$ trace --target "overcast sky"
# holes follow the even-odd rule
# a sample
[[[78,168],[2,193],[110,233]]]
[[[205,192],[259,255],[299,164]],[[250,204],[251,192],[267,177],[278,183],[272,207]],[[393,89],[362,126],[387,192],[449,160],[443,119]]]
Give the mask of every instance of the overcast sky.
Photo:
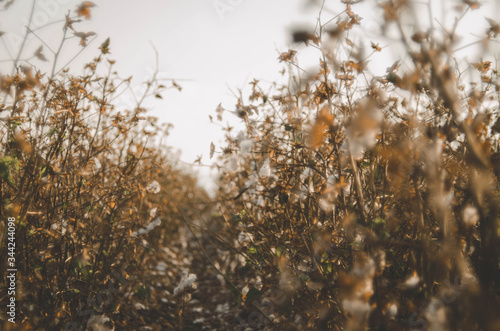
[[[151,43],[159,52],[160,78],[180,78],[179,83],[183,88],[182,92],[171,90],[164,94],[164,100],[154,102],[153,114],[157,115],[160,119],[175,124],[166,143],[182,151],[181,160],[191,163],[201,154],[203,163],[210,164],[209,151],[211,140],[219,147],[223,140],[222,130],[209,122],[208,114],[214,115],[215,108],[220,102],[227,108],[232,108],[236,102],[229,89],[246,88],[253,77],[274,79],[281,67],[277,60],[280,51],[286,51],[289,44],[289,29],[295,22],[307,22],[314,27],[317,7],[307,11],[302,0],[144,0],[140,1],[120,0],[94,1],[97,7],[92,8],[90,21],[74,27],[84,31],[95,31],[99,36],[73,63],[73,70],[99,53],[97,47],[109,36],[111,40],[111,56],[117,60],[117,68],[122,77],[133,75],[136,84],[149,77],[155,68],[155,58]],[[5,36],[6,43],[12,52],[20,42],[23,30],[29,16],[31,0],[17,0],[7,13],[1,13],[0,31],[14,31]],[[34,16],[34,27],[62,18],[68,10],[73,10],[82,1],[62,0],[38,0]],[[61,29],[45,28],[36,32],[53,49],[57,49]],[[63,58],[68,59],[79,49],[75,40],[75,46],[66,48]],[[5,47],[0,47],[0,61],[9,58]],[[30,41],[35,50],[42,43],[31,37]],[[46,49],[44,54],[51,55]]]
[[[247,88],[253,78],[271,81],[277,78],[282,66],[277,60],[278,54],[290,48],[290,28],[298,24],[314,27],[318,13],[318,6],[305,6],[312,1],[300,0],[119,0],[95,1],[91,20],[77,27],[84,31],[95,31],[98,35],[94,42],[71,64],[73,70],[99,53],[97,47],[109,36],[111,40],[111,55],[117,62],[117,68],[122,77],[133,75],[135,85],[151,76],[155,66],[153,44],[159,52],[160,78],[178,78],[183,90],[179,92],[172,90],[164,94],[164,100],[154,101],[152,113],[164,121],[175,124],[166,143],[181,150],[181,160],[191,164],[199,154],[203,156],[202,162],[210,165],[209,154],[210,141],[221,147],[223,136],[221,128],[209,122],[208,114],[214,115],[214,110],[219,103],[230,110],[236,102],[229,89]],[[19,44],[29,15],[31,0],[17,0],[8,12],[0,13],[0,31],[10,32],[3,36],[4,45],[0,46],[0,60],[8,59]],[[67,0],[38,0],[34,16],[34,27],[63,18],[68,10],[74,10],[81,1]],[[481,17],[485,14],[498,20],[498,3],[490,0],[489,10],[478,13],[465,23],[465,34],[470,35],[467,29],[487,27],[487,22]],[[374,4],[357,6],[353,9],[364,18],[362,22],[370,33],[376,33],[374,18],[370,17],[374,10]],[[36,32],[52,49],[56,49],[60,38],[61,28],[45,28]],[[381,64],[375,68],[382,75],[391,60],[386,55],[370,60]],[[330,16],[343,10],[344,6],[337,0],[327,1]],[[80,49],[76,39],[73,46],[66,49],[63,58],[70,59]],[[42,43],[31,37],[30,43],[34,50]],[[208,177],[207,168],[201,168],[203,176]],[[441,17],[437,5],[435,16]],[[382,45],[391,47],[389,41]],[[0,68],[6,69],[3,61]],[[305,48],[295,45],[295,49]],[[397,51],[392,51],[393,55],[397,56]],[[432,1],[437,4],[442,1]],[[235,118],[232,123],[239,121]]]

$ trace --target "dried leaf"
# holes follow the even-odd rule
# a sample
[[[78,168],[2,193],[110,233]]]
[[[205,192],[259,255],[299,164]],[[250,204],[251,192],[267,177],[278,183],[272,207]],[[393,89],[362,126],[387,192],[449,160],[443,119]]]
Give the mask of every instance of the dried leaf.
[[[92,2],[88,1],[85,1],[80,4],[80,5],[76,10],[78,16],[84,16],[87,20],[90,19],[90,8],[97,6]]]
[[[372,50],[373,48],[374,50],[380,52],[381,50],[381,46],[380,48],[379,44],[376,44],[372,42],[371,43]]]
[[[221,104],[220,102],[219,104],[216,108],[217,118],[218,121],[222,121],[223,118],[222,115],[224,111],[224,109]]]
[[[43,61],[48,61],[44,54],[42,52],[43,50],[43,46],[42,45],[35,51],[34,56]]]
[[[210,147],[210,158],[211,160],[213,156],[215,151],[215,146],[213,142],[211,142]]]
[[[289,61],[293,63],[294,63],[294,57],[297,52],[298,51],[292,50],[288,50],[288,52],[282,52],[278,58],[280,63],[284,61]]]
[[[391,66],[392,67],[388,67],[386,70],[387,73],[391,73],[397,71],[399,67],[400,61],[398,60],[394,62]]]
[[[328,107],[324,107],[320,112],[317,117],[315,123],[311,129],[310,142],[311,148],[316,148],[320,146],[323,141],[327,128],[331,125],[333,125],[333,115],[329,112]]]
[[[470,7],[473,10],[480,8],[480,5],[478,1],[476,0],[463,0],[463,3]]]
[[[75,20],[70,18],[69,15],[66,15],[66,21],[63,27],[63,30],[67,30],[65,29],[68,28],[72,30],[74,30],[73,25],[71,24],[81,22],[81,20]]]
[[[312,33],[305,31],[297,31],[292,34],[293,37],[293,41],[297,43],[303,42],[308,46],[311,41],[316,45],[319,46],[319,37]]]
[[[106,54],[110,53],[109,50],[110,38],[108,38],[100,45],[99,49],[100,49],[102,54]]]
[[[483,61],[485,62],[473,63],[472,62],[472,66],[473,66],[479,71],[482,73],[484,73],[488,71],[491,67],[491,61]]]
[[[86,32],[88,33],[80,32],[76,32],[75,30],[74,34],[75,36],[80,38],[80,45],[84,47],[87,46],[87,38],[90,36],[96,35],[96,33],[94,32]]]
[[[489,36],[497,37],[498,34],[500,34],[500,24],[496,21],[492,19],[488,18],[486,18],[490,26],[487,32]]]

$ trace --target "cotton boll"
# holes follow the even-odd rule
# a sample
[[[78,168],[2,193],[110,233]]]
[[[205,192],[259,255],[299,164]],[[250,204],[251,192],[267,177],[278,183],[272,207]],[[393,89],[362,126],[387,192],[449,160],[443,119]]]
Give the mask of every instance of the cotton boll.
[[[242,129],[241,132],[240,130],[235,138],[235,141],[239,142],[243,141],[246,137],[245,133]]]
[[[254,142],[250,139],[246,139],[240,142],[240,151],[242,154],[246,154],[251,152],[253,143]]]
[[[328,176],[326,184],[328,189],[329,188],[334,187],[336,183],[336,177],[332,175],[331,175],[329,176]]]
[[[396,317],[397,313],[398,313],[398,309],[397,305],[393,303],[394,304],[389,305],[388,309],[387,310],[388,315],[392,318]]]
[[[420,282],[420,277],[419,279],[418,275],[414,274],[405,281],[405,286],[408,288],[413,288],[417,286]]]
[[[459,124],[460,123],[466,120],[466,119],[469,114],[468,109],[469,109],[467,103],[466,105],[464,100],[463,102],[460,102],[461,98],[457,98],[459,104],[461,103],[463,105],[460,105],[461,106],[455,108],[455,114],[456,120]]]
[[[101,162],[99,161],[100,160],[94,157],[93,159],[94,165],[96,170],[99,171],[102,167]]]
[[[167,269],[167,264],[165,262],[161,261],[159,262],[158,263],[156,267],[157,270],[161,272],[165,272]]]
[[[205,318],[201,317],[196,319],[193,321],[193,324],[203,324],[205,322]]]
[[[320,199],[319,201],[319,205],[321,209],[325,212],[329,212],[333,211],[333,210],[335,206],[332,202],[331,204],[327,199]]]
[[[355,160],[359,160],[363,157],[365,149],[362,143],[358,140],[354,140],[349,143],[349,151],[352,156]]]
[[[245,244],[250,242],[253,241],[253,235],[251,233],[245,232],[241,232],[238,237],[238,242],[241,244]]]
[[[195,282],[197,277],[195,274],[184,271],[180,282],[177,287],[176,286],[173,293],[175,297],[186,292],[190,290],[192,290],[196,289],[196,285]]]
[[[131,234],[134,236],[138,236],[146,234],[152,231],[153,229],[161,224],[161,220],[162,219],[158,218],[157,219],[148,224],[146,227],[139,229],[136,233],[135,231]]]
[[[371,258],[367,258],[357,263],[352,271],[353,274],[358,277],[363,278],[372,278],[375,273],[376,268],[375,261]]]
[[[434,297],[430,302],[426,309],[425,316],[429,324],[427,330],[434,331],[438,331],[447,330],[446,323],[446,310],[444,305],[442,301]]]
[[[373,148],[377,142],[377,136],[380,130],[380,125],[383,120],[383,113],[374,108],[368,101],[361,101],[358,105],[359,110],[355,116],[349,120],[348,127],[346,131],[347,138],[346,145],[342,147],[344,151],[348,151],[353,158],[357,160],[362,159],[365,150]]]
[[[255,281],[254,287],[259,290],[261,290],[263,286],[261,277],[259,276],[256,277],[256,283]]]
[[[378,250],[374,255],[374,257],[377,267],[379,271],[383,271],[385,269],[386,265],[386,252],[383,250]]]
[[[134,304],[134,307],[138,310],[146,310],[146,307],[142,304],[138,302]]]
[[[346,182],[343,188],[343,191],[345,196],[349,196],[350,194],[351,185],[351,181],[347,181],[349,182]]]
[[[270,162],[268,158],[264,163],[260,169],[260,176],[265,177],[270,177],[272,173],[271,171]]]
[[[225,166],[226,171],[230,172],[231,173],[236,172],[239,168],[239,160],[237,156],[235,155],[233,155],[226,161]]]
[[[461,146],[461,142],[456,141],[452,141],[450,144],[450,148],[454,151],[457,151],[460,146]]]
[[[308,192],[308,186],[306,185],[302,185],[299,198],[302,202],[303,201],[307,198]]]
[[[93,315],[88,319],[87,324],[87,330],[94,331],[114,331],[115,329],[114,325],[110,318],[104,315]]]
[[[258,174],[255,172],[252,173],[252,174],[245,184],[246,187],[253,187],[258,181]]]
[[[302,173],[300,177],[301,181],[305,182],[306,180],[310,178],[313,173],[313,170],[311,168],[307,167],[306,167]]]
[[[362,158],[364,153],[366,149],[371,149],[376,145],[377,141],[378,128],[376,129],[370,129],[365,131],[361,134],[356,135],[347,133],[350,137],[349,143],[348,141],[349,147],[349,151],[354,159],[358,160]]]
[[[344,299],[342,302],[342,305],[345,311],[349,312],[352,315],[354,320],[363,321],[367,319],[369,314],[371,310],[371,307],[369,303],[358,300],[357,299],[353,300]]]
[[[227,314],[229,312],[230,308],[229,304],[227,303],[223,303],[225,304],[218,304],[215,311],[219,313]]]
[[[309,194],[313,194],[315,192],[313,183],[314,182],[310,181],[308,187],[308,192]]]
[[[478,222],[479,220],[479,216],[478,212],[476,208],[472,206],[467,206],[463,211],[462,215],[462,219],[465,225],[469,227],[475,226]]]
[[[160,184],[156,181],[152,181],[146,188],[147,192],[151,193],[156,194],[160,192],[161,188]]]
[[[378,129],[370,129],[372,130],[367,130],[363,136],[361,137],[361,141],[364,146],[369,149],[373,148],[376,145],[377,141]]]

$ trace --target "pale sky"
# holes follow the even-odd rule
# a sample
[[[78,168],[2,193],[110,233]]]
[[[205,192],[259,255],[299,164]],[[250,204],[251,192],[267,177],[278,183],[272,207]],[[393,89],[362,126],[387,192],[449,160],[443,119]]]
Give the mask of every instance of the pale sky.
[[[160,78],[179,78],[179,83],[183,88],[182,92],[170,90],[164,94],[164,99],[152,102],[152,114],[175,125],[166,143],[182,151],[181,160],[191,164],[199,155],[203,155],[202,162],[210,165],[209,155],[210,141],[220,146],[223,141],[223,133],[220,127],[210,123],[208,115],[215,115],[214,109],[220,102],[226,108],[232,108],[236,100],[228,89],[246,88],[253,77],[273,80],[281,68],[277,59],[279,52],[286,51],[289,45],[289,29],[294,23],[309,22],[314,27],[317,9],[307,10],[301,0],[147,0],[139,1],[119,0],[97,1],[90,21],[74,26],[79,30],[96,32],[99,36],[72,64],[72,70],[79,70],[82,64],[100,53],[97,47],[109,36],[111,40],[111,56],[117,60],[116,68],[122,77],[134,76],[133,82],[137,84],[151,75],[155,67],[155,58],[151,43],[159,50]],[[17,0],[6,14],[0,12],[0,31],[16,31],[4,37],[12,52],[20,42],[30,12],[31,0]],[[67,10],[74,10],[81,1],[67,0],[38,0],[34,16],[34,25],[38,26],[63,18]],[[49,27],[36,32],[52,49],[56,50],[60,39],[61,29]],[[63,58],[70,59],[79,49],[76,40],[74,46],[66,48]],[[9,58],[4,47],[0,47],[0,61]],[[42,43],[33,37],[30,41],[33,51]],[[44,52],[50,60],[50,52],[45,48]],[[207,175],[207,168],[201,168],[202,174]],[[235,118],[234,123],[240,122]]]
[[[95,0],[96,7],[91,10],[92,20],[74,27],[83,31],[94,31],[98,34],[96,39],[70,66],[77,73],[82,64],[99,54],[98,46],[109,36],[111,40],[111,56],[117,61],[116,68],[122,77],[133,75],[135,85],[151,76],[155,66],[153,44],[159,52],[160,78],[178,78],[183,92],[171,90],[163,94],[164,99],[148,104],[154,108],[151,113],[175,125],[166,143],[182,151],[181,160],[190,164],[201,154],[203,163],[210,164],[209,155],[210,141],[220,148],[223,141],[223,133],[220,127],[209,122],[208,114],[215,115],[214,109],[220,102],[226,109],[233,109],[236,100],[229,90],[248,89],[248,83],[255,78],[270,81],[275,80],[283,66],[276,58],[290,47],[305,52],[304,45],[290,45],[290,29],[297,24],[314,27],[319,7],[305,5],[311,1],[301,0],[114,0],[101,1]],[[0,45],[0,61],[7,59],[19,43],[30,11],[31,1],[17,0],[8,12],[0,13],[0,31],[12,32],[3,36],[4,45]],[[37,0],[33,25],[38,26],[63,18],[68,10],[74,10],[81,1],[69,0]],[[474,15],[465,25],[464,33],[472,37],[468,29],[474,28],[484,32],[488,22],[483,18],[485,11],[492,19],[498,19],[498,3],[490,1],[490,9]],[[363,22],[371,39],[377,32],[375,19],[370,17],[375,9],[372,1],[370,5],[353,6],[354,11],[364,18]],[[57,49],[61,34],[62,22],[36,31],[51,49]],[[382,76],[393,59],[385,54],[371,59],[372,63],[378,63],[371,69]],[[325,1],[331,11],[324,16],[328,18],[344,9],[340,1]],[[68,60],[80,50],[76,39],[63,55],[63,59]],[[206,167],[201,169],[202,184],[209,186],[209,173]],[[382,41],[381,45],[389,48],[389,53],[397,57],[398,50],[391,48],[391,41]],[[29,41],[32,51],[42,43],[32,36]],[[5,70],[6,62],[0,62],[0,70]],[[435,14],[436,18],[440,16],[438,5]],[[50,60],[50,53],[46,48],[44,52]],[[235,117],[231,123],[236,124],[240,121]],[[316,52],[313,63],[319,58]],[[438,4],[442,1],[431,1]]]

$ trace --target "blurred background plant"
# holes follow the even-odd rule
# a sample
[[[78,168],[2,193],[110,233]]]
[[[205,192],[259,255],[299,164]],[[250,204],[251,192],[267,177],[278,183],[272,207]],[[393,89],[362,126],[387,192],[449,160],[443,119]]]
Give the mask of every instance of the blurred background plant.
[[[384,77],[372,74],[369,62],[374,55],[384,51],[380,44],[366,39],[359,16],[355,12],[355,2],[343,1],[345,11],[334,17],[328,17],[326,8],[330,2],[324,0],[315,30],[297,30],[293,32],[293,41],[318,50],[319,62],[315,71],[303,69],[296,63],[301,51],[290,49],[279,56],[289,83],[279,87],[253,80],[247,97],[239,97],[232,112],[242,119],[246,128],[238,133],[227,127],[227,145],[215,150],[220,160],[219,211],[225,222],[225,245],[235,249],[237,266],[224,270],[240,290],[253,289],[253,298],[266,298],[273,302],[274,311],[258,318],[263,328],[374,330],[428,329],[433,330],[494,330],[499,328],[500,272],[498,166],[499,82],[498,65],[494,52],[499,23],[488,18],[489,29],[467,48],[479,47],[483,58],[476,63],[465,63],[454,51],[460,37],[455,32],[463,17],[480,6],[478,2],[464,1],[450,5],[449,13],[457,17],[451,27],[433,25],[427,29],[418,24],[421,12],[412,1],[377,2],[382,17],[379,31],[402,50],[401,59],[388,68]],[[257,325],[249,318],[241,321],[242,330]],[[430,1],[427,5],[428,21],[434,22]],[[220,120],[226,110],[220,107],[216,110]],[[239,295],[244,302],[250,297],[242,291]],[[247,311],[256,310],[250,303]]]

